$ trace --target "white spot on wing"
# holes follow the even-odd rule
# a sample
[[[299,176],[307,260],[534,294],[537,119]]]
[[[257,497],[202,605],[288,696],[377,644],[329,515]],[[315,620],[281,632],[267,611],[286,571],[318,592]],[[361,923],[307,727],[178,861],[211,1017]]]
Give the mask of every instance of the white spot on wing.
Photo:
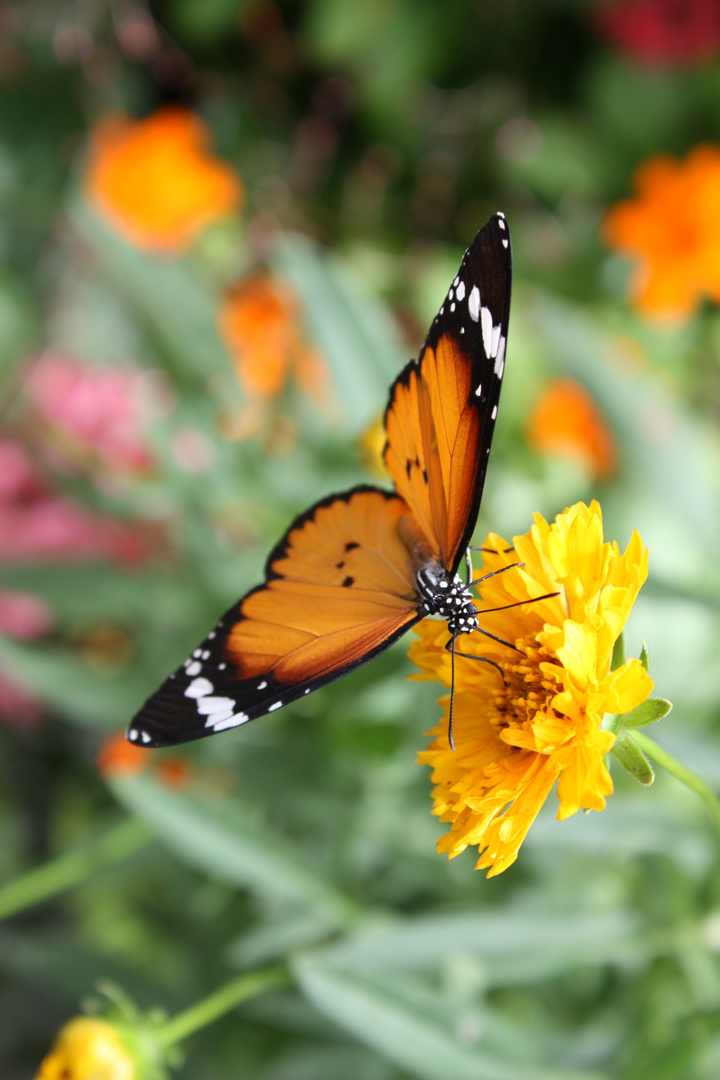
[[[491,420],[495,420],[497,415],[497,406],[496,404],[493,408],[491,415]]]
[[[479,397],[480,395],[481,397],[482,389],[482,384],[479,384],[475,392],[475,395]]]
[[[495,359],[494,370],[497,377],[501,379],[503,375],[506,345],[506,337],[500,336],[499,345],[497,355]]]
[[[497,356],[501,331],[501,326],[500,325],[493,327],[492,336],[492,350],[490,355],[493,357]]]
[[[233,713],[233,709],[226,709],[220,712],[214,712],[208,715],[208,719],[206,720],[205,727],[213,727],[215,730],[215,725],[229,718]]]
[[[468,310],[473,321],[478,322],[480,315],[480,294],[478,286],[473,286],[468,299]]]
[[[186,673],[191,677],[193,677],[200,674],[202,667],[201,663],[196,660],[186,663]]]
[[[212,693],[213,689],[213,684],[206,678],[201,677],[195,679],[189,684],[184,693],[184,696],[199,699]]]
[[[451,312],[455,311],[456,306],[454,302],[450,304],[450,310]]]
[[[202,715],[209,715],[213,713],[223,713],[232,712],[235,708],[236,704],[235,700],[219,696],[204,696],[198,700],[197,706],[198,712]]]
[[[226,729],[246,723],[249,719],[249,716],[243,712],[233,713],[231,716],[217,721],[213,726],[214,732],[218,732]]]
[[[149,744],[151,741],[151,736],[147,733],[143,731],[144,732],[140,732],[142,741],[145,744]]]
[[[133,741],[138,739],[138,731],[135,729],[130,729],[128,732],[128,738]]]
[[[257,687],[258,690],[262,690],[266,688],[268,684],[267,685],[267,681],[264,680],[258,684]]]
[[[481,310],[481,320],[483,343],[487,356],[492,358],[492,338],[493,324],[492,315],[488,307],[483,306]]]
[[[270,712],[274,711],[282,706],[283,702],[282,701],[278,701],[268,707],[268,712]]]
[[[504,237],[502,239],[502,244],[504,248],[508,248],[509,244],[508,238]]]
[[[456,295],[458,301],[462,301],[464,299],[466,291],[464,281],[461,281],[458,285]]]

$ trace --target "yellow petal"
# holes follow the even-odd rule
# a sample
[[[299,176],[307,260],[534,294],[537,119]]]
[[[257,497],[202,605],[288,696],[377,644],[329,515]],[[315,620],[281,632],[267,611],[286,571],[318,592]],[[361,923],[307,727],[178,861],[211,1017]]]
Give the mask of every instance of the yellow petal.
[[[631,658],[620,667],[608,675],[601,685],[605,698],[605,711],[609,713],[623,714],[629,712],[643,702],[650,694],[654,687],[654,683],[645,670],[639,659]]]

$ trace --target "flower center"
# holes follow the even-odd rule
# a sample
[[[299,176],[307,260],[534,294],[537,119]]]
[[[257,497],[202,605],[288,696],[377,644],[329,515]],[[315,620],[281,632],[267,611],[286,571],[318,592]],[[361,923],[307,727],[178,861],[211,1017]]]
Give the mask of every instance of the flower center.
[[[529,729],[538,713],[560,716],[549,704],[558,691],[558,682],[547,674],[540,666],[550,663],[561,673],[562,669],[556,658],[547,648],[538,645],[534,633],[516,641],[516,648],[520,651],[508,651],[505,658],[499,661],[505,683],[495,686],[491,699],[489,714],[491,722],[499,729],[518,728]]]

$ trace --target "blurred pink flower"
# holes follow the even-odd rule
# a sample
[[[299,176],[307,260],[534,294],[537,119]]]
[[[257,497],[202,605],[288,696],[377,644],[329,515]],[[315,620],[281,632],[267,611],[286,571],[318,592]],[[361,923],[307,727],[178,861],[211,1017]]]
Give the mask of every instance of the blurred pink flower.
[[[27,453],[22,445],[8,438],[0,438],[0,506],[11,500],[25,500],[34,498],[41,493],[42,487],[37,473]]]
[[[17,638],[29,640],[44,636],[51,628],[53,620],[51,611],[41,599],[31,594],[15,591],[0,589],[0,633]]]
[[[112,471],[135,472],[147,469],[152,463],[143,428],[152,411],[146,374],[132,368],[95,366],[57,352],[48,351],[40,355],[31,365],[25,379],[25,388],[35,409],[48,429],[47,436],[52,448],[66,465],[99,465]]]
[[[8,438],[0,438],[0,562],[25,562],[43,560],[78,560],[88,558],[109,558],[132,564],[143,560],[147,553],[147,543],[141,531],[123,522],[94,513],[66,496],[52,492],[44,482],[24,448]]]

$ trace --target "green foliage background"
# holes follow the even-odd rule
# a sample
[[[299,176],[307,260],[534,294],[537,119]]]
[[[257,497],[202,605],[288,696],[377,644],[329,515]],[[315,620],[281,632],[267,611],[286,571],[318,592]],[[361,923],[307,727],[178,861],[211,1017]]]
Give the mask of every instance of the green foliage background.
[[[441,827],[430,813],[429,776],[413,761],[438,713],[433,685],[409,682],[405,641],[361,671],[248,728],[186,748],[197,778],[185,789],[167,788],[151,772],[106,784],[97,773],[95,755],[229,604],[258,580],[266,553],[295,513],[327,493],[367,479],[357,439],[384,407],[389,381],[421,340],[467,244],[492,211],[504,208],[513,231],[516,281],[503,400],[478,532],[526,532],[535,509],[549,517],[578,499],[600,498],[607,536],[624,546],[636,526],[650,549],[651,577],[632,617],[627,648],[636,655],[645,636],[657,692],[676,704],[657,739],[720,788],[720,562],[718,312],[709,306],[684,329],[663,332],[640,323],[623,299],[628,267],[603,249],[597,228],[606,205],[630,192],[633,167],[654,152],[684,153],[700,141],[720,141],[720,63],[666,70],[645,69],[593,36],[590,6],[571,0],[519,0],[515,3],[312,0],[179,0],[144,8],[92,0],[78,6],[29,0],[5,6],[0,18],[0,358],[9,431],[22,361],[49,345],[101,364],[132,362],[166,373],[178,402],[149,432],[159,467],[154,477],[110,495],[83,478],[55,477],[89,504],[133,521],[159,521],[169,532],[172,552],[132,571],[111,563],[1,566],[2,585],[42,596],[56,616],[54,635],[39,644],[0,639],[0,666],[45,703],[47,722],[31,730],[7,723],[0,730],[0,872],[3,882],[136,814],[156,839],[53,902],[16,916],[0,927],[0,1057],[4,1080],[30,1078],[57,1029],[100,978],[114,978],[144,1007],[178,1011],[238,971],[289,958],[296,986],[258,998],[192,1040],[180,1075],[188,1080],[331,1080],[592,1080],[711,1080],[720,1072],[720,880],[717,838],[701,804],[666,776],[645,790],[615,770],[616,792],[605,811],[557,823],[548,804],[510,871],[491,882],[473,870],[472,853],[449,863],[433,852]],[[175,262],[133,250],[87,209],[78,191],[87,132],[100,114],[120,107],[141,116],[167,100],[183,100],[206,117],[219,152],[238,169],[248,192],[242,225],[211,229],[189,256]],[[277,408],[293,420],[297,441],[283,453],[256,440],[228,443],[217,435],[217,415],[242,399],[215,326],[223,286],[263,258],[302,296],[307,331],[327,356],[336,403],[329,417],[290,388]],[[585,383],[607,418],[619,446],[618,477],[597,488],[581,465],[532,455],[522,435],[528,412],[548,375],[567,374]],[[180,470],[172,454],[173,437],[187,426],[201,430],[215,446],[215,466],[201,477]],[[97,670],[77,642],[98,627],[120,628],[132,646],[125,664]],[[127,20],[139,14],[156,29],[160,52],[139,56],[128,46]],[[627,362],[628,340],[644,350],[644,366]]]

